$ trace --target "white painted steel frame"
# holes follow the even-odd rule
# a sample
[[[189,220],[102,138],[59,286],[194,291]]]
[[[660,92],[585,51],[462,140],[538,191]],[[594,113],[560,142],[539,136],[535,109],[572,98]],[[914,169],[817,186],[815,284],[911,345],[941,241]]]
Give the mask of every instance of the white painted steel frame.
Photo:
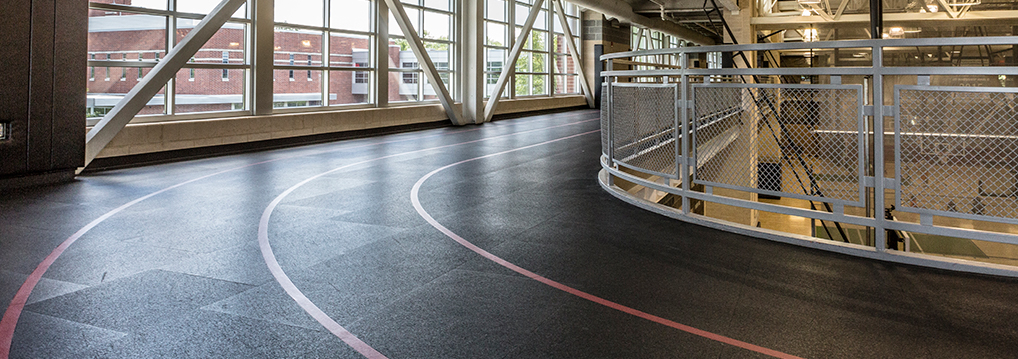
[[[500,100],[503,91],[508,81],[523,48],[527,39],[530,35],[534,24],[544,2],[544,0],[535,0],[527,19],[519,36],[518,36],[508,57],[504,63],[502,71],[496,83],[493,92],[489,95],[489,99],[485,107],[484,116],[484,122],[490,122],[494,115],[495,110]],[[510,27],[511,31],[515,27]],[[394,0],[385,0],[389,2]]]
[[[893,105],[884,105],[883,75],[916,75],[926,80],[931,75],[1018,75],[1018,67],[924,67],[908,68],[883,66],[883,51],[885,47],[954,45],[1012,45],[1018,42],[1018,37],[988,37],[975,40],[968,38],[842,41],[806,44],[761,44],[738,46],[730,45],[628,52],[605,55],[600,59],[608,62],[609,71],[605,72],[608,102],[608,145],[601,162],[603,169],[599,179],[605,189],[630,203],[674,218],[768,239],[843,253],[895,262],[980,273],[1011,276],[1018,276],[1018,267],[886,250],[886,230],[898,230],[1018,245],[1018,235],[970,229],[936,226],[932,224],[932,215],[1014,224],[1018,222],[1012,219],[948,212],[907,209],[903,211],[921,214],[920,224],[884,220],[882,208],[871,216],[863,217],[844,214],[845,203],[835,203],[832,212],[796,208],[714,195],[710,186],[703,192],[690,191],[690,172],[681,173],[682,186],[677,188],[641,178],[619,170],[612,153],[614,141],[611,131],[613,107],[611,95],[619,77],[652,77],[679,76],[682,80],[681,97],[675,106],[681,113],[682,144],[676,162],[686,171],[694,171],[693,159],[682,150],[695,147],[695,139],[690,141],[690,126],[693,101],[688,101],[690,87],[711,86],[747,86],[719,84],[690,86],[691,76],[716,75],[767,75],[798,74],[838,76],[848,74],[873,75],[873,103],[865,104],[859,116],[869,117],[872,123],[861,118],[862,129],[857,137],[865,144],[868,128],[883,129],[885,116],[900,116],[898,92],[902,89],[943,90],[971,92],[997,92],[1018,93],[1018,89],[956,87],[896,86]],[[718,51],[756,51],[807,48],[871,48],[874,54],[872,67],[856,68],[768,69],[736,70],[731,69],[693,70],[685,68],[688,54]],[[869,227],[875,231],[874,246],[846,244],[739,225],[690,213],[690,199],[698,200],[757,210]],[[884,203],[884,188],[895,189],[894,202],[901,205],[900,175],[900,121],[895,121],[894,142],[895,178],[887,178],[881,165],[876,178],[863,172],[860,183],[863,189],[873,188],[873,203]],[[679,55],[681,70],[617,71],[611,65],[613,59],[660,54]],[[643,201],[613,185],[616,177],[648,188],[682,197],[682,209],[677,209]],[[884,143],[888,142],[887,138],[879,137],[874,140],[872,160],[866,159],[866,145],[860,146],[863,163],[885,163]],[[806,85],[805,88],[817,88],[821,85]],[[861,90],[861,85],[848,85]],[[842,88],[847,85],[827,85]],[[864,101],[868,97],[860,90]]]
[[[894,115],[895,119],[893,135],[895,167],[895,184],[903,183],[902,173],[901,140],[902,136],[900,112],[900,90],[925,91],[943,91],[977,93],[1007,93],[1018,94],[1018,88],[999,88],[977,87],[943,86],[894,85]],[[919,214],[924,221],[926,216],[936,216],[985,221],[990,216],[967,214],[968,213],[936,210],[909,207],[903,204],[902,197],[902,186],[898,185],[894,187],[895,193],[894,203],[898,211]],[[1018,225],[1018,218],[993,217],[991,221]],[[981,138],[994,138],[1015,139],[1016,136],[987,136]],[[956,138],[972,138],[977,136],[960,135]]]
[[[104,117],[86,134],[86,146],[85,167],[87,167],[114,138],[147,104],[165,86],[190,59],[230,18],[247,0],[224,0],[213,10],[180,42],[170,50],[165,58],[161,61]],[[164,107],[172,107],[172,89],[168,89]]]
[[[561,0],[552,0],[555,6],[555,10],[553,12],[558,14],[558,18],[566,39],[567,49],[572,57],[574,65],[577,71],[581,85],[582,91],[590,108],[595,108],[594,98],[591,90],[588,84],[586,74],[583,67],[582,60],[575,44],[571,29],[570,29],[563,5]],[[553,39],[555,35],[553,28],[550,35]],[[552,87],[555,86],[553,78],[552,81]],[[554,72],[550,77],[554,78]],[[552,89],[552,95],[554,95],[554,90]]]
[[[624,167],[669,179],[680,179],[681,166],[676,166],[676,173],[667,173],[655,171],[629,164],[621,160],[617,160],[613,158],[613,165]],[[673,93],[673,99],[679,97],[679,84],[653,84],[631,83],[615,83],[610,87],[652,88],[659,88],[672,89]],[[676,147],[676,143],[680,140],[678,131],[680,125],[677,111],[673,113],[673,126],[671,130],[674,137],[672,141],[661,144],[659,146],[669,143]],[[678,102],[673,102],[672,107],[675,108]],[[615,99],[612,97],[609,103],[614,103]],[[612,151],[614,154],[614,142],[612,142]],[[653,135],[657,136],[664,133],[664,132]],[[612,96],[616,93],[612,90]],[[644,137],[645,140],[650,137]]]
[[[416,31],[400,1],[396,0],[384,0],[389,9],[403,33],[411,49],[415,54],[424,73],[428,78],[447,115],[454,124],[461,125],[467,124],[462,119],[459,113],[455,110],[454,103],[446,86],[428,53],[419,35]]]

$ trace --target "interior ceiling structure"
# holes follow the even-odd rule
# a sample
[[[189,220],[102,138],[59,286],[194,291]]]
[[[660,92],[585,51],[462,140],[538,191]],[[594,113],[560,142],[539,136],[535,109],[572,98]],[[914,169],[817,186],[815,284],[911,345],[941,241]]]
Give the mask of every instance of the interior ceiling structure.
[[[723,38],[722,12],[739,13],[738,2],[755,1],[752,25],[764,35],[783,30],[817,29],[821,40],[869,39],[869,0],[600,0],[578,0],[572,2],[637,26],[656,29],[698,44],[721,43]],[[896,27],[907,28],[910,37],[1003,36],[1013,36],[1018,19],[1018,1],[1010,0],[884,0],[884,30]],[[783,41],[802,41],[795,31],[787,31]],[[649,20],[660,26],[649,26]],[[632,21],[634,16],[643,21]]]

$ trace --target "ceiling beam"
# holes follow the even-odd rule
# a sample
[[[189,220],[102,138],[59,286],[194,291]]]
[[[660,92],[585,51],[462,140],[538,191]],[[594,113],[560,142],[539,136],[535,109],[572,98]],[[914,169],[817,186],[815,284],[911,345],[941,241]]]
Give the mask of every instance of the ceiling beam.
[[[615,18],[624,23],[628,23],[642,27],[652,29],[701,45],[715,45],[714,39],[703,35],[697,32],[672,22],[663,20],[658,17],[653,18],[637,14],[633,10],[629,4],[619,0],[567,0],[571,3],[601,13],[610,18]]]
[[[1018,10],[996,10],[992,11],[970,11],[962,18],[951,18],[946,12],[928,13],[884,13],[884,24],[907,25],[915,26],[919,25],[954,26],[967,26],[984,25],[990,22],[998,22],[1015,23],[1018,19]],[[756,26],[758,30],[777,30],[804,27],[840,25],[855,26],[870,23],[869,14],[844,14],[841,18],[830,21],[825,21],[816,16],[773,16],[755,17],[751,19],[751,25]]]

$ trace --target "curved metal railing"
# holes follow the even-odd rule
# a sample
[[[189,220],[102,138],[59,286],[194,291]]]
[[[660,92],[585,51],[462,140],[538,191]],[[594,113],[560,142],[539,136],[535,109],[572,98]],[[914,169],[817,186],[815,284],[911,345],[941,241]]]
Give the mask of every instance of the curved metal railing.
[[[672,216],[832,250],[888,260],[1018,276],[1018,196],[1018,90],[1015,86],[1017,66],[976,66],[944,60],[945,47],[1016,46],[1018,37],[966,38],[874,40],[710,46],[615,53],[601,56],[607,62],[602,103],[603,184],[616,194]],[[742,52],[750,57],[772,51],[809,53],[812,67],[751,68],[693,68],[694,57],[706,53]],[[810,223],[795,229],[777,224],[794,222],[796,216]],[[857,66],[843,66],[848,52]],[[789,78],[809,81],[786,83]]]

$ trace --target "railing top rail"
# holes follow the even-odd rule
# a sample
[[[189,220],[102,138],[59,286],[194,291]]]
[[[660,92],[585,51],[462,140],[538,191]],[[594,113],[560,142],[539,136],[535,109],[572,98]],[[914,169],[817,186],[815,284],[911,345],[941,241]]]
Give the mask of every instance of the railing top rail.
[[[961,46],[984,45],[1018,45],[1018,36],[998,36],[996,37],[964,37],[908,39],[850,40],[832,41],[758,44],[701,46],[621,52],[602,55],[600,59],[604,60],[642,56],[665,55],[691,53],[722,52],[752,51],[830,49],[843,48],[871,48],[933,46]]]

